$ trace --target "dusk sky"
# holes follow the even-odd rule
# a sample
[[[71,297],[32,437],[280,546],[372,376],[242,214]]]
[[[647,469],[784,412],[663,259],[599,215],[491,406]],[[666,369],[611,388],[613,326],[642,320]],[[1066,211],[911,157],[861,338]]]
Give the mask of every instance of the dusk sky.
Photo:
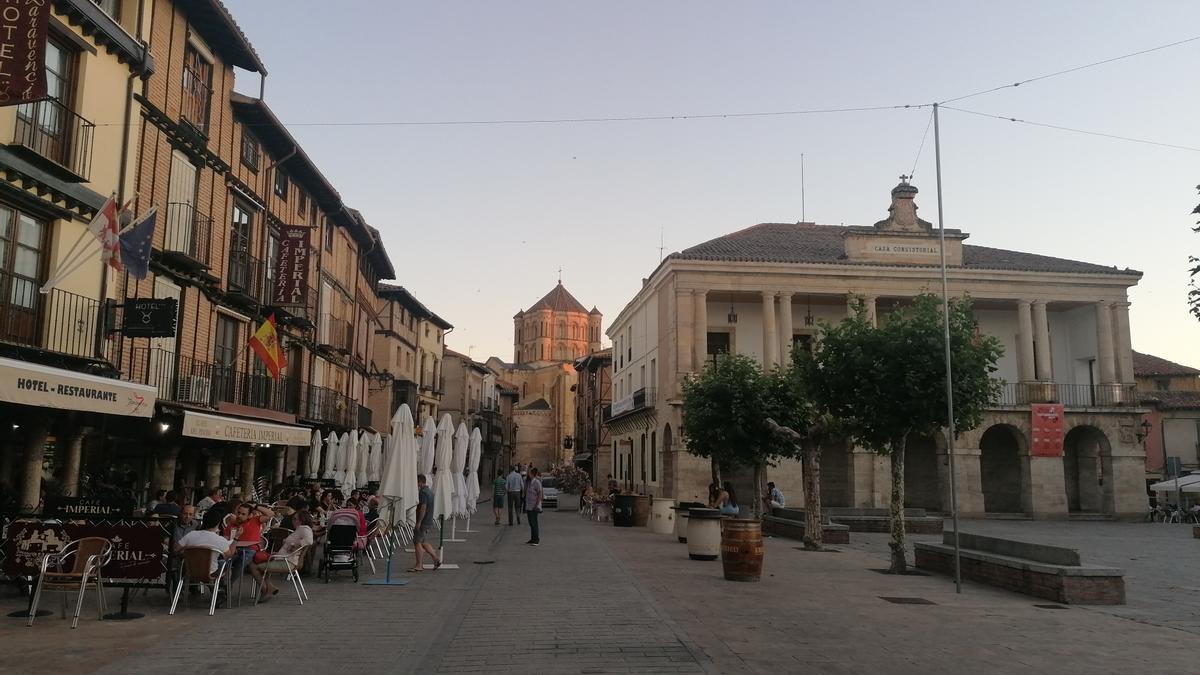
[[[551,119],[765,112],[929,103],[1192,37],[1200,24],[1200,4],[1193,2],[820,3],[784,2],[468,2],[400,3],[361,0],[225,0],[267,66],[266,99],[349,203],[382,231],[400,282],[456,327],[447,344],[478,359],[512,356],[512,315],[552,289],[561,265],[564,284],[585,305],[614,318],[658,262],[660,230],[668,253],[760,222],[801,220],[800,155],[805,155],[808,221],[868,225],[886,216],[890,189],[912,169],[930,115],[927,109],[682,120],[541,124],[353,126],[345,123]],[[1200,235],[1190,232],[1200,179],[1200,152],[1083,135],[944,110],[942,131],[946,226],[970,232],[969,242],[1142,270],[1146,275],[1131,295],[1133,348],[1200,367],[1200,324],[1186,312],[1188,253],[1200,254]],[[1200,149],[1195,80],[1200,40],[1179,46],[954,103],[957,108]],[[922,218],[936,220],[932,131],[914,172]],[[257,95],[258,76],[239,71],[239,91]]]

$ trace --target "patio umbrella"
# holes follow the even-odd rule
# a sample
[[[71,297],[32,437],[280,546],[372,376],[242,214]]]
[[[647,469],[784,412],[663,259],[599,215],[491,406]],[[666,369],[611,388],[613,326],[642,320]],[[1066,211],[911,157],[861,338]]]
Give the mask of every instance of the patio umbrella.
[[[343,492],[357,488],[357,463],[358,455],[359,435],[357,430],[350,430],[343,438],[345,462],[343,467],[345,471]]]
[[[460,422],[454,434],[453,445],[453,453],[449,469],[453,479],[453,510],[452,515],[456,518],[464,517],[468,515],[466,503],[467,499],[466,490],[466,484],[464,478],[469,441],[469,433],[465,424]]]
[[[368,469],[369,457],[373,434],[365,432],[358,435],[357,452],[356,475],[355,487],[366,487],[368,482]]]
[[[322,440],[319,431],[314,430],[312,437],[308,459],[308,470],[309,478],[317,479],[320,474],[322,447]]]
[[[444,414],[436,429],[436,438],[433,463],[437,468],[437,472],[434,477],[434,495],[433,514],[435,519],[442,519],[453,516],[453,494],[454,484],[451,471],[453,452],[453,443],[454,429],[449,414]]]
[[[403,522],[410,526],[415,524],[415,506],[417,499],[416,467],[417,440],[414,434],[414,423],[408,404],[402,404],[391,419],[389,442],[390,446],[381,481],[379,494],[385,498],[395,500],[395,522]]]
[[[328,479],[334,479],[338,464],[339,439],[336,433],[331,431],[326,440],[325,458],[323,478]]]
[[[468,449],[466,486],[467,510],[470,515],[477,511],[477,504],[480,493],[479,477],[478,473],[481,456],[481,433],[477,427],[471,431]]]
[[[382,435],[376,432],[370,435],[369,456],[367,474],[368,481],[382,481],[383,450],[384,446]]]
[[[435,441],[438,431],[438,427],[431,416],[427,416],[422,424],[423,436],[420,440],[420,444],[417,459],[418,472],[430,479],[430,485],[432,485],[432,473],[435,456]]]

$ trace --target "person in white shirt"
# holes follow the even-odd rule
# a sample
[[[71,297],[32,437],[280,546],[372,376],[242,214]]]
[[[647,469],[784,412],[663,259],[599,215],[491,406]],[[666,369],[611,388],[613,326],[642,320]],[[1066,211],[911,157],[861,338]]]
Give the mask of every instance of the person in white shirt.
[[[271,559],[264,563],[252,565],[249,569],[251,573],[261,585],[260,601],[265,601],[279,592],[279,589],[270,583],[270,574],[289,574],[292,568],[299,569],[303,563],[302,557],[305,547],[311,546],[314,540],[311,515],[306,511],[296,511],[293,517],[296,528],[281,544],[276,554],[286,556],[286,560],[280,559]]]
[[[208,495],[195,504],[197,513],[201,517],[216,503],[223,501],[223,489],[216,487],[209,490]]]
[[[512,527],[514,518],[514,512],[516,515],[516,523],[520,525],[521,499],[521,494],[524,489],[525,483],[516,466],[512,466],[506,480],[506,488],[508,500],[508,525]]]
[[[783,493],[779,490],[773,482],[768,482],[767,487],[767,493],[764,499],[769,514],[772,508],[785,508],[786,502]]]
[[[229,558],[233,556],[236,551],[235,543],[218,534],[217,530],[221,526],[224,513],[217,511],[208,511],[204,516],[200,529],[193,530],[178,540],[175,547],[177,552],[182,552],[184,548],[199,547],[210,548]],[[210,574],[217,570],[217,557],[214,553],[210,567]]]

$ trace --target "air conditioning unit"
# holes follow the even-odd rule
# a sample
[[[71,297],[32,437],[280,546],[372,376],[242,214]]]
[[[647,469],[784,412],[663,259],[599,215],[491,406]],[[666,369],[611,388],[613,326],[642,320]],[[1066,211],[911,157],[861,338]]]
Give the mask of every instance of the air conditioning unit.
[[[211,381],[208,377],[198,376],[185,376],[180,378],[178,401],[185,403],[200,404],[207,405],[210,400]]]

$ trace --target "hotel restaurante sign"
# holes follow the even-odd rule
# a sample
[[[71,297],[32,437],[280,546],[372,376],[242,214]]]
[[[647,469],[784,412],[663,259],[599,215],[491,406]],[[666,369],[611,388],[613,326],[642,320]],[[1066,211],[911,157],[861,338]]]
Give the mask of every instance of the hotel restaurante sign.
[[[154,413],[157,390],[153,387],[0,357],[0,401],[40,407],[150,418]]]
[[[47,93],[45,54],[50,10],[48,0],[7,0],[0,4],[0,106],[15,105],[44,98]]]
[[[307,428],[199,413],[187,411],[184,418],[182,436],[235,442],[258,443],[277,445],[308,446],[311,439],[311,431]]]

